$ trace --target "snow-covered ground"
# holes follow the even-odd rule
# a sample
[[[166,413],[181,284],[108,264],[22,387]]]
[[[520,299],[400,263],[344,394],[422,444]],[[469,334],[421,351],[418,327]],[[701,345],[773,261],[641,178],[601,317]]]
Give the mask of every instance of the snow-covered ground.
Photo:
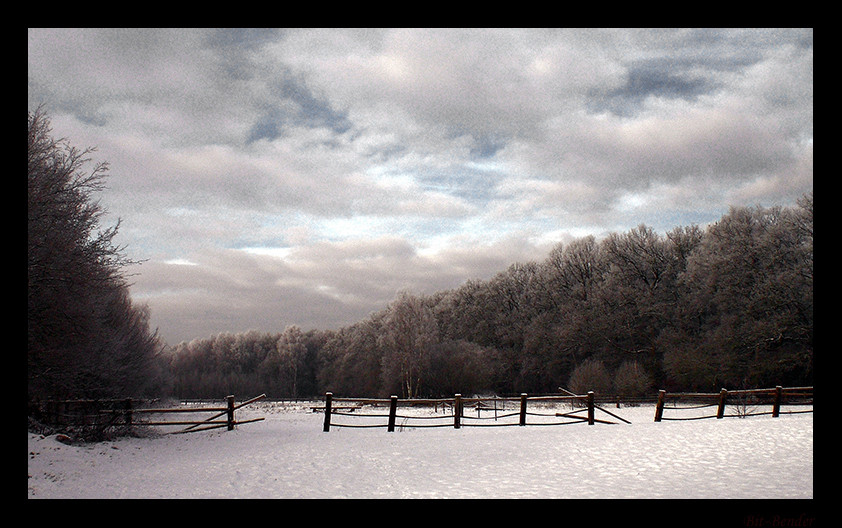
[[[780,416],[653,422],[654,407],[605,408],[633,423],[512,427],[417,428],[399,418],[397,430],[334,427],[323,433],[323,414],[310,412],[309,406],[261,402],[237,410],[237,420],[265,416],[264,421],[240,425],[233,431],[218,430],[184,434],[126,438],[84,445],[65,445],[53,437],[28,433],[28,498],[670,498],[813,499],[813,414],[787,414]],[[360,423],[360,418],[336,416],[333,423]],[[399,414],[430,412],[399,409]],[[597,418],[615,420],[597,410]],[[679,416],[667,408],[664,417]]]

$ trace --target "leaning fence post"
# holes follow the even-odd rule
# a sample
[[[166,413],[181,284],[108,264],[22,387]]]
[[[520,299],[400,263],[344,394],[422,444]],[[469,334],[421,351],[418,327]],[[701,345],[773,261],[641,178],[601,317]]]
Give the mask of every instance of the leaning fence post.
[[[387,428],[388,432],[393,432],[395,427],[396,412],[397,404],[397,395],[392,395],[390,400],[390,406],[388,422],[388,426]]]
[[[666,390],[659,390],[654,420],[656,422],[660,422],[662,418],[663,411],[665,400],[665,396]]]
[[[332,401],[332,392],[326,392],[325,397],[325,413],[323,431],[328,433],[330,429],[330,421]]]
[[[782,395],[782,386],[776,386],[774,400],[772,416],[776,418],[779,417]]]
[[[454,428],[458,430],[461,426],[461,419],[462,409],[461,394],[457,393],[454,398]]]
[[[527,393],[521,393],[520,398],[520,419],[519,426],[526,426],[526,419],[527,397]]]
[[[723,418],[726,399],[727,397],[727,390],[723,387],[720,392],[717,414],[716,418],[719,419]]]
[[[594,410],[595,406],[594,399],[594,392],[590,390],[587,394],[588,419],[588,425],[594,425],[595,421],[594,420]]]
[[[234,426],[234,400],[235,398],[232,394],[227,397],[227,430],[233,430]]]

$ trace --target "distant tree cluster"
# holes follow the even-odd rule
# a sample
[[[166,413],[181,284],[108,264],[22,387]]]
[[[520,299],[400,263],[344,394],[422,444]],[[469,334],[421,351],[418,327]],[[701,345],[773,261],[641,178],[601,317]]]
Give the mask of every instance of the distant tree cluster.
[[[28,398],[84,398],[134,395],[142,392],[157,378],[155,356],[158,346],[156,334],[149,331],[149,308],[132,304],[121,268],[129,262],[112,242],[119,226],[100,230],[100,220],[104,212],[93,195],[102,189],[108,164],[96,164],[91,171],[85,171],[91,150],[78,151],[64,140],[53,140],[48,119],[40,110],[28,115]]]
[[[278,397],[308,397],[329,391],[346,396],[440,396],[492,392],[500,394],[557,392],[559,385],[578,393],[590,390],[627,396],[651,395],[655,387],[677,390],[715,390],[726,388],[813,384],[813,208],[812,194],[804,196],[794,208],[735,208],[704,230],[696,226],[678,227],[662,236],[643,224],[623,234],[613,233],[600,241],[591,236],[556,246],[544,261],[514,264],[489,280],[470,280],[457,288],[422,297],[402,292],[387,308],[339,331],[303,331],[291,326],[281,334],[223,334],[174,346],[166,356],[175,394],[182,397],[218,397],[224,393],[264,393]]]
[[[165,352],[172,394],[186,398],[217,398],[230,394],[257,395],[263,393],[280,398],[294,398],[316,394],[315,369],[317,365],[316,354],[321,345],[319,332],[303,333],[298,326],[291,326],[278,334],[251,331],[237,334],[223,333],[207,338],[183,342]]]

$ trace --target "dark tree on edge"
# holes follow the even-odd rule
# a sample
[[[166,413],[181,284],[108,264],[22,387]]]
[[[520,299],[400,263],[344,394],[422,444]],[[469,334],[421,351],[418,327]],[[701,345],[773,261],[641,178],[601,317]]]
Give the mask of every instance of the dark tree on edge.
[[[95,164],[90,172],[85,170],[92,149],[77,150],[65,140],[52,138],[49,120],[40,108],[28,114],[28,365],[28,398],[120,397],[137,395],[143,391],[153,373],[158,342],[156,333],[150,332],[148,307],[132,305],[122,268],[131,263],[113,243],[119,225],[100,230],[100,221],[104,211],[92,196],[102,190],[108,167],[106,163]]]

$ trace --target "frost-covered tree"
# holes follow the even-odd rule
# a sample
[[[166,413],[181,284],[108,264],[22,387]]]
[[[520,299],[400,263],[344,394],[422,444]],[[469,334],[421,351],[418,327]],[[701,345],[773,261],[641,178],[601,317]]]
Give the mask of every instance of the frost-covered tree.
[[[131,303],[123,267],[132,263],[113,242],[119,225],[102,229],[101,220],[105,213],[94,196],[103,189],[108,165],[102,162],[86,170],[92,149],[78,150],[63,139],[53,139],[47,116],[40,110],[28,114],[28,384],[30,397],[85,397],[126,396],[141,393],[149,378],[159,346],[156,333],[149,330],[149,309]]]
[[[812,196],[802,198],[797,209],[736,207],[707,229],[703,241],[688,259],[686,273],[681,277],[686,293],[682,298],[680,318],[677,318],[670,345],[675,351],[670,361],[677,367],[682,364],[705,366],[715,377],[710,381],[713,386],[737,387],[746,382],[753,386],[793,383],[810,383],[812,378],[813,300]]]
[[[404,398],[417,397],[428,365],[429,356],[433,345],[439,342],[438,328],[431,308],[420,298],[403,291],[388,309],[379,343],[383,350],[383,365],[382,372],[384,389],[398,388]]]
[[[584,394],[590,391],[600,394],[609,394],[612,390],[612,381],[609,372],[601,361],[594,359],[589,359],[576,367],[572,373],[568,382],[568,389],[577,394]]]
[[[653,381],[651,375],[636,361],[625,361],[617,370],[614,374],[614,390],[617,395],[624,397],[639,397],[651,395]]]
[[[304,339],[304,335],[300,328],[296,325],[292,325],[287,327],[281,335],[277,342],[277,347],[280,361],[279,365],[282,379],[286,380],[286,383],[289,388],[291,397],[296,398],[300,396],[298,389],[299,385],[299,371],[303,369],[306,361],[307,349]]]

